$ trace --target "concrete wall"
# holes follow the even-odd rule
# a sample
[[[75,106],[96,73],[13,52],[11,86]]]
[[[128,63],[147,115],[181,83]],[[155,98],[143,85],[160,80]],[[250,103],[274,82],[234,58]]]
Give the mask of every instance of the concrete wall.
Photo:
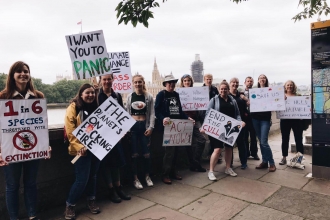
[[[62,206],[65,207],[65,201],[69,191],[70,187],[74,180],[73,166],[70,162],[73,157],[67,154],[67,150],[63,145],[63,125],[55,125],[49,127],[49,134],[50,144],[52,147],[52,159],[48,160],[42,160],[40,164],[37,182],[38,182],[38,210],[41,211],[58,206]],[[164,152],[163,148],[161,147],[162,141],[162,134],[157,126],[156,127],[151,138],[151,145],[152,173],[155,175],[161,175],[162,159]],[[0,168],[0,219],[4,219],[8,218],[5,202],[5,183],[4,179],[3,168]],[[179,151],[179,156],[178,169],[183,168],[188,166],[188,162],[186,157],[185,148],[181,147]],[[129,166],[125,166],[122,170],[122,184],[131,184],[131,175]],[[98,182],[98,197],[104,197],[106,194],[106,188],[101,178]],[[129,148],[129,143],[126,138],[123,142],[124,149],[128,165],[130,161]],[[23,200],[23,189],[21,186],[20,193],[20,209],[21,213],[26,213],[25,210]],[[271,128],[271,132],[276,132],[279,128],[279,123],[275,116],[272,120],[273,124]]]

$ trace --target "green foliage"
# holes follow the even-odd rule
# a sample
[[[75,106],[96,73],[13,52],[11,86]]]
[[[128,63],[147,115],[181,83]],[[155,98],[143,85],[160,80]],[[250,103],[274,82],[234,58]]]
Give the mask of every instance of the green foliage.
[[[117,18],[119,18],[118,24],[121,24],[123,21],[126,26],[130,20],[133,27],[136,27],[137,23],[141,23],[146,27],[148,28],[149,24],[147,19],[154,18],[153,13],[150,9],[152,8],[159,7],[159,3],[155,0],[122,0],[117,6],[115,10],[116,12],[117,10]],[[164,2],[168,0],[160,0]]]
[[[323,13],[326,16],[330,13],[330,9],[327,4],[327,0],[299,0],[298,6],[300,6],[304,7],[304,10],[292,18],[295,22],[304,19],[311,18],[316,15],[320,17]]]
[[[124,23],[126,26],[130,21],[134,28],[138,23],[142,23],[147,29],[149,25],[148,21],[150,18],[154,18],[153,13],[150,9],[157,7],[161,7],[157,1],[161,1],[164,2],[168,0],[122,0],[117,6],[115,10],[117,13],[117,18],[119,18],[118,24]],[[330,13],[330,9],[327,4],[327,0],[299,0],[298,7],[301,6],[304,8],[302,12],[299,13],[292,18],[295,22],[304,19],[310,18],[316,15],[320,17],[323,13],[326,17]],[[230,0],[237,4],[247,0]]]
[[[7,76],[8,75],[4,73],[0,73],[0,91],[1,91],[5,88]]]

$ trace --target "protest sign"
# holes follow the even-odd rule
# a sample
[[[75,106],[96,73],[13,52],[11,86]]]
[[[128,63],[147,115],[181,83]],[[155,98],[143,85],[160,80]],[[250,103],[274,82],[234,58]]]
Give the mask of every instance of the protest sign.
[[[32,160],[44,158],[49,156],[48,148],[49,148],[47,107],[46,99],[18,99],[16,100],[4,100],[0,101],[1,147],[2,158],[8,163],[12,163]]]
[[[272,87],[256,88],[249,89],[250,99],[250,112],[259,112],[272,111],[276,111],[285,110],[285,101],[284,90],[283,86],[276,86]]]
[[[205,132],[207,134],[229,145],[233,146],[242,128],[242,122],[228,116],[213,109],[210,109],[210,110],[207,115],[202,126],[202,128]]]
[[[90,151],[100,160],[104,158],[136,122],[118,103],[115,99],[110,96],[107,100],[102,103],[95,111],[72,132],[73,135]]]
[[[132,86],[132,78],[130,61],[130,57],[129,52],[109,52],[108,55],[109,55],[111,71],[113,73],[114,79],[112,86],[113,90],[120,93],[129,93],[133,91]]]
[[[180,100],[182,107],[182,111],[186,111],[207,110],[207,108],[209,101],[209,91],[208,87],[204,86],[205,87],[194,87],[180,88],[176,88],[176,90],[179,94]]]
[[[99,76],[111,73],[111,70],[108,56],[102,29],[97,31],[89,32],[66,36],[66,39],[72,64],[76,79],[85,79],[97,76]]]
[[[192,139],[193,128],[194,126],[193,121],[186,119],[171,119],[167,125],[165,125],[164,129],[163,142],[163,146],[184,146],[191,145]]]
[[[311,119],[311,97],[309,96],[288,96],[286,100],[286,109],[283,111],[278,111],[276,112],[278,120],[279,119]]]

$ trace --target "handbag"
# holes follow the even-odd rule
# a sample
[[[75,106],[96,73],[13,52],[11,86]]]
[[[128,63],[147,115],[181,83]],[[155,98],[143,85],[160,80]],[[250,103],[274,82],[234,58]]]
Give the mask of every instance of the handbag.
[[[289,167],[294,168],[305,169],[305,165],[304,164],[305,158],[302,153],[298,152],[297,152],[294,157],[290,159],[290,163],[288,165]]]

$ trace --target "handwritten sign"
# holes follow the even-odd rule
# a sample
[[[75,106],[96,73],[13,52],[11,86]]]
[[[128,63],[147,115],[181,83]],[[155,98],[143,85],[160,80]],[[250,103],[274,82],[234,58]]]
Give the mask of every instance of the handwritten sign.
[[[285,110],[285,105],[284,90],[283,86],[276,86],[272,87],[258,88],[249,89],[250,97],[250,112],[259,112],[272,111],[276,111]]]
[[[133,91],[132,84],[132,77],[131,70],[130,57],[129,52],[109,52],[108,55],[109,55],[111,71],[112,72],[114,76],[114,80],[112,86],[113,90],[120,93],[129,93]]]
[[[110,96],[107,100],[102,103],[85,121],[74,130],[72,134],[90,151],[101,161],[112,149],[135,123],[136,121],[119,105],[117,101]]]
[[[1,149],[2,157],[6,162],[11,163],[26,161],[44,158],[49,156],[48,147],[49,147],[48,128],[47,104],[45,99],[19,99],[15,100],[6,100],[0,101],[1,145]]]
[[[180,100],[182,107],[182,111],[186,111],[207,110],[207,108],[209,101],[209,92],[208,87],[188,87],[186,88],[177,88],[176,90],[179,94]]]
[[[309,96],[288,96],[286,100],[286,110],[282,111],[278,111],[276,112],[278,120],[279,119],[311,119],[311,97]]]
[[[194,126],[192,121],[191,120],[171,119],[169,123],[170,124],[165,125],[164,131],[163,142],[163,146],[184,146],[191,145],[192,140],[193,126]]]
[[[213,109],[210,109],[210,110],[207,115],[202,126],[202,128],[205,132],[207,134],[223,142],[232,146],[233,146],[242,128],[242,122],[228,116]]]
[[[99,76],[111,73],[111,70],[103,33],[101,29],[100,31],[89,32],[73,35],[66,36],[67,45],[68,47],[71,60],[76,79],[85,79],[97,76]]]

